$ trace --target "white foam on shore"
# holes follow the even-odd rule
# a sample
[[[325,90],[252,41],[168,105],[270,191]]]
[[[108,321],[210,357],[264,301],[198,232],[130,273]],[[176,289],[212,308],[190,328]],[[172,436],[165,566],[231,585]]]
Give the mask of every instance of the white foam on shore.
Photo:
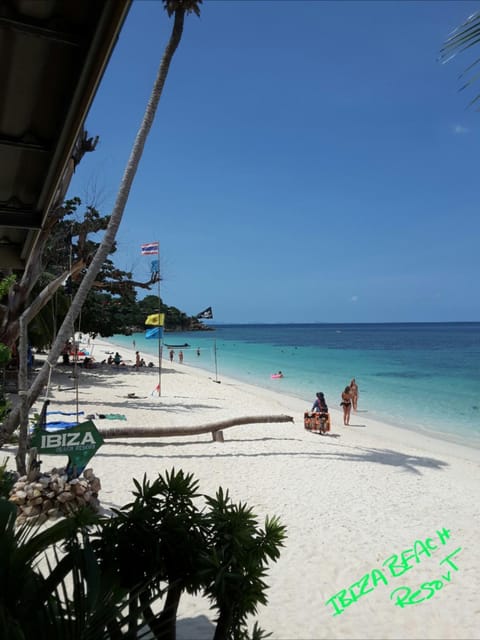
[[[79,409],[88,414],[122,413],[127,421],[95,420],[97,427],[159,427],[196,425],[246,415],[286,414],[294,417],[295,423],[242,425],[225,430],[225,443],[212,442],[210,435],[152,439],[107,440],[90,464],[102,481],[101,501],[104,508],[119,507],[131,500],[132,478],[152,477],[174,467],[195,474],[202,492],[213,494],[220,485],[229,489],[234,501],[248,502],[263,522],[264,515],[277,515],[287,527],[288,539],[278,562],[270,567],[268,606],[260,608],[256,620],[277,639],[358,638],[477,638],[480,619],[477,594],[480,588],[480,550],[476,539],[480,521],[480,452],[371,420],[366,413],[352,414],[351,427],[344,427],[340,411],[331,409],[332,434],[324,437],[303,430],[303,412],[311,407],[312,397],[305,401],[223,377],[217,385],[206,371],[163,360],[161,396],[151,395],[158,381],[157,369],[106,366],[79,372]],[[387,586],[382,582],[335,617],[327,600],[378,567],[389,557],[411,547],[416,540],[436,539],[436,530],[450,529],[450,539],[400,577],[389,577]],[[179,640],[211,638],[213,633],[209,603],[201,598],[184,596],[179,607]],[[456,557],[457,571],[451,570],[450,581],[427,601],[401,609],[390,600],[391,591],[403,585],[415,590],[447,573],[442,560],[460,546],[461,551]],[[51,389],[52,410],[70,411],[75,405],[75,392],[57,390],[72,384],[66,373],[57,375]],[[103,351],[116,351],[117,347],[104,340],[96,340],[94,355],[98,361]],[[124,357],[134,362],[134,351],[117,348]],[[45,457],[43,469],[59,463],[58,459]]]

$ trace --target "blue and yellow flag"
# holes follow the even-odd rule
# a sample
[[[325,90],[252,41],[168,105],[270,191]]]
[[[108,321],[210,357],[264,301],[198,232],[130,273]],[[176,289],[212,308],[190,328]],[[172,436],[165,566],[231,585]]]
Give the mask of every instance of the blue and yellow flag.
[[[161,314],[152,314],[148,316],[145,322],[146,325],[159,327],[164,325],[164,320],[165,314],[163,313],[159,313]]]

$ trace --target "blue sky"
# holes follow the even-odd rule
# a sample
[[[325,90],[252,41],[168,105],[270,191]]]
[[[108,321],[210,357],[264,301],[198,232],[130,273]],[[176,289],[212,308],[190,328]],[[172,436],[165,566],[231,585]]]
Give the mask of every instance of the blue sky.
[[[141,243],[160,240],[161,294],[164,301],[193,315],[211,305],[217,322],[367,322],[480,320],[479,269],[479,151],[480,113],[467,106],[480,85],[459,93],[458,75],[479,53],[463,54],[444,66],[437,61],[440,49],[451,30],[480,7],[480,2],[349,2],[234,0],[205,0],[199,17],[189,15],[119,231],[116,263],[147,281],[151,259],[139,256]],[[110,211],[172,26],[160,1],[134,1],[86,122],[89,134],[101,136],[96,152],[85,155],[72,182],[69,193],[96,203],[103,214]]]

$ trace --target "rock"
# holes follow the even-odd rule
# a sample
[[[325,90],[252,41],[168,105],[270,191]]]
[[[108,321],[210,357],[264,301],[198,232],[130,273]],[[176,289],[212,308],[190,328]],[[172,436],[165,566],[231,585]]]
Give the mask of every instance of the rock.
[[[90,485],[92,492],[97,493],[101,490],[101,484],[99,479],[95,477],[90,484]]]
[[[82,478],[73,478],[69,482],[65,469],[54,470],[50,473],[44,473],[35,480],[28,481],[26,476],[16,480],[9,499],[17,507],[18,513],[16,523],[41,524],[48,519],[52,519],[68,515],[87,505],[95,512],[99,512],[100,504],[97,495],[101,488],[101,484],[91,468],[86,470]]]
[[[74,500],[74,496],[69,492],[62,492],[57,496],[57,500],[61,503],[65,503]]]

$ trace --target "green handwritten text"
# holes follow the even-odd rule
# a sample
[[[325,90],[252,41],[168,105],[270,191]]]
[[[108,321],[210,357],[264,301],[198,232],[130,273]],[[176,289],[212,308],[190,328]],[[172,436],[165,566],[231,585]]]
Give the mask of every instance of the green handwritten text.
[[[388,585],[388,579],[401,576],[411,569],[425,557],[430,558],[433,552],[445,545],[450,536],[450,530],[444,528],[436,531],[436,537],[430,537],[423,540],[416,540],[411,548],[406,549],[399,554],[394,554],[385,560],[382,564],[383,569],[377,568],[366,574],[351,586],[338,592],[326,601],[325,605],[333,606],[333,616],[341,615],[345,609],[365,595],[373,591],[381,583]],[[442,562],[446,561],[454,554],[450,554]],[[416,604],[424,600],[420,600],[408,604]],[[401,587],[398,589],[407,589],[407,587]],[[433,597],[434,592],[428,597]]]

